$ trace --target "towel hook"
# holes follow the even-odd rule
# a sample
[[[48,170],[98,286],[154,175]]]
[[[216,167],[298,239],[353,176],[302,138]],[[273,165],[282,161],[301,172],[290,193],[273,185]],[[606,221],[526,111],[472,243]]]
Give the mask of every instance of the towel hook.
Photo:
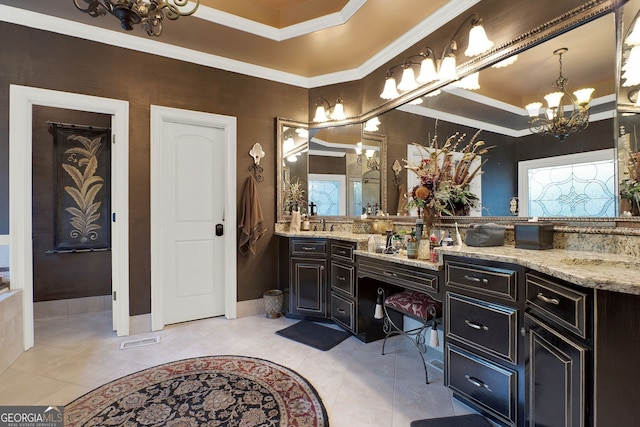
[[[249,155],[253,158],[254,162],[249,168],[257,182],[262,182],[264,178],[262,175],[263,169],[260,165],[260,160],[265,157],[265,153],[260,143],[255,143],[252,148],[249,152]]]

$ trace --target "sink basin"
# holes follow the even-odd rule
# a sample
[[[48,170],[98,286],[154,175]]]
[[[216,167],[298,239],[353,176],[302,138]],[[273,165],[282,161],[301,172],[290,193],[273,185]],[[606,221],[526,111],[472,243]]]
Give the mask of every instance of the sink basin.
[[[595,258],[564,258],[560,261],[565,264],[589,268],[590,267],[607,268],[630,269],[636,269],[640,270],[640,262],[635,261],[617,260],[611,260]]]

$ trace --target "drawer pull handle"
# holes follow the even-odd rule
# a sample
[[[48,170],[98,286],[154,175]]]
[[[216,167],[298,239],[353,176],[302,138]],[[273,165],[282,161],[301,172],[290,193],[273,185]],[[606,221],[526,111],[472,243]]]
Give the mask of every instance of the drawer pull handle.
[[[346,251],[342,250],[338,250],[337,253],[341,255],[346,255]]]
[[[487,384],[486,384],[480,380],[474,377],[468,376],[470,375],[465,375],[465,377],[470,383],[479,388],[484,388],[490,392],[492,392],[492,391]]]
[[[343,281],[347,280],[346,279],[346,277],[341,276],[337,276],[338,280]]]
[[[346,313],[345,309],[339,308],[337,311],[341,314],[345,314]]]
[[[313,247],[307,247],[303,246],[302,249],[306,251],[315,251],[315,248]]]
[[[465,320],[465,323],[470,327],[474,329],[487,331],[489,328],[486,326],[469,320]]]
[[[480,282],[484,284],[486,284],[488,283],[488,279],[484,278],[479,278],[474,276],[464,275],[464,278],[467,280],[475,282]]]
[[[547,297],[543,294],[542,293],[538,293],[536,296],[536,298],[546,303],[555,305],[559,305],[559,300],[556,298],[551,298]]]
[[[397,274],[393,272],[384,271],[383,274],[386,276],[397,277]]]

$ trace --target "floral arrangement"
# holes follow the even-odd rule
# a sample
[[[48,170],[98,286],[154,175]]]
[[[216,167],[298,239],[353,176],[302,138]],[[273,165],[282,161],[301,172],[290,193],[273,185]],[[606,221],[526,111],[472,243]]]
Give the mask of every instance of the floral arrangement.
[[[628,200],[632,204],[632,208],[636,213],[640,212],[640,152],[630,153],[628,163],[628,167],[624,174],[629,176],[620,182],[620,190],[619,190],[621,198]]]
[[[469,142],[463,146],[466,135],[457,132],[449,137],[444,144],[440,147],[438,140],[437,129],[438,124],[436,120],[435,134],[428,147],[414,143],[421,153],[422,158],[419,164],[415,165],[404,159],[406,168],[413,171],[420,178],[420,183],[413,188],[409,194],[411,198],[408,207],[416,207],[423,212],[424,216],[436,217],[442,214],[449,215],[457,215],[468,214],[470,208],[478,208],[480,201],[477,196],[470,191],[470,183],[476,175],[480,174],[482,167],[486,163],[486,159],[474,167],[472,163],[479,156],[486,154],[492,147],[485,147],[484,141],[476,141],[481,131],[476,132]],[[454,152],[460,153],[461,157],[457,163],[454,157]]]
[[[295,181],[286,182],[285,187],[284,209],[290,213],[294,210],[300,210],[301,213],[306,213],[306,207],[305,209],[306,202],[304,194],[304,188],[300,181],[298,177],[296,177]]]

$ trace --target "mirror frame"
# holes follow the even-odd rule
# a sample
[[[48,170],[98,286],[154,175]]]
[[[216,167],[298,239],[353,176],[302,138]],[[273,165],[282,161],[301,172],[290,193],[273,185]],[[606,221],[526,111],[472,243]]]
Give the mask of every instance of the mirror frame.
[[[617,60],[615,66],[615,71],[617,82],[615,92],[619,92],[619,79],[621,60],[622,7],[628,0],[591,0],[485,53],[457,66],[457,71],[460,78],[481,70],[509,57],[517,54],[591,21],[611,13],[615,14]],[[436,81],[419,87],[357,116],[338,121],[302,123],[279,118],[277,127],[278,165],[277,181],[278,221],[284,219],[281,209],[282,204],[281,137],[281,124],[310,128],[324,128],[355,124],[363,125],[366,121],[411,101],[416,98],[448,85],[452,81]],[[604,218],[543,217],[546,220],[561,223],[568,226],[624,227],[638,227],[639,219],[620,217]],[[505,222],[528,221],[527,217],[452,217],[440,217],[442,223],[489,221]],[[384,192],[386,196],[387,156],[381,178],[385,180]],[[391,216],[399,222],[408,221],[415,218],[403,216]],[[614,146],[617,151],[617,133],[612,130],[615,139]],[[338,219],[349,219],[353,217],[332,217]],[[387,201],[385,196],[384,203],[386,208]]]
[[[275,124],[276,122],[276,204],[276,220],[281,221],[290,216],[283,213],[283,185],[282,181],[283,177],[283,172],[282,168],[283,158],[282,146],[284,133],[283,126],[309,129],[308,123],[301,122],[280,117],[276,117]]]

